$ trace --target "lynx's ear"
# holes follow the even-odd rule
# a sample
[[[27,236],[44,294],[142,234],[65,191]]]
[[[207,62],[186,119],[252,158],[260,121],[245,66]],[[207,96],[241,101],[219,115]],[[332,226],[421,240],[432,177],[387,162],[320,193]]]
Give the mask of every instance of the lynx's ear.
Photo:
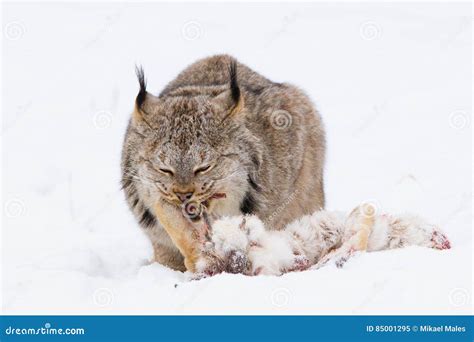
[[[140,65],[140,67],[136,66],[136,73],[138,80],[140,89],[135,101],[135,108],[133,114],[133,120],[134,124],[138,124],[144,122],[146,123],[146,117],[152,113],[156,112],[156,107],[159,102],[158,98],[147,92],[146,87],[146,80],[143,69]]]
[[[235,115],[242,111],[244,104],[244,100],[240,88],[238,84],[237,75],[237,64],[235,60],[232,60],[229,69],[229,89],[225,91],[219,95],[214,99],[214,104],[217,111],[222,114],[222,122],[230,118],[235,117]]]

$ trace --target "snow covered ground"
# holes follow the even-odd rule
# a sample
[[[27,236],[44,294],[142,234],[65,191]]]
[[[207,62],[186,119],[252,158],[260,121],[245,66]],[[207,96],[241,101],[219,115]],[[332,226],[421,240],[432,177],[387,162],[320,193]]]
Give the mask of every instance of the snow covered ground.
[[[471,314],[472,290],[472,158],[471,138],[472,16],[470,4],[278,4],[90,3],[3,4],[2,87],[2,309],[7,314]],[[128,211],[119,187],[121,142],[137,89],[133,64],[142,63],[147,73],[151,90],[157,92],[182,69],[198,57],[224,52],[229,53],[273,80],[291,82],[307,90],[321,112],[328,131],[328,158],[326,170],[327,208],[347,211],[362,201],[375,200],[383,211],[414,212],[442,226],[452,241],[453,249],[445,251],[411,248],[366,254],[350,260],[342,270],[332,267],[275,277],[249,277],[225,274],[191,283],[186,275],[149,262],[153,250]]]

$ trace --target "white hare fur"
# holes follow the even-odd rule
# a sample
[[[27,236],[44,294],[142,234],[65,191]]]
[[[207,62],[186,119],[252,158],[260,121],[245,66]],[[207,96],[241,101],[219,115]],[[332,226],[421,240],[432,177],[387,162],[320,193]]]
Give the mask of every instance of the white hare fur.
[[[355,251],[376,251],[414,245],[439,249],[450,249],[450,243],[444,234],[435,226],[414,215],[397,215],[377,214],[371,205],[362,205],[353,210],[349,215],[340,212],[320,211],[305,216],[287,225],[281,230],[266,229],[263,222],[255,216],[245,216],[225,217],[213,222],[212,227],[205,224],[203,229],[208,231],[201,235],[202,253],[196,265],[196,272],[202,276],[207,276],[222,272],[241,273],[249,275],[280,275],[287,272],[304,270],[310,268],[318,268],[329,262],[333,262],[340,268]]]

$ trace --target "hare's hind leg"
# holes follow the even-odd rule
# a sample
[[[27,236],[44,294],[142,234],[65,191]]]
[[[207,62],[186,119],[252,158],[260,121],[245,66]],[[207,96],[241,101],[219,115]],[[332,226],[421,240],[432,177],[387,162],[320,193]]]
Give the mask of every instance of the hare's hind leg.
[[[445,234],[435,225],[429,223],[415,215],[398,215],[396,216],[392,216],[388,222],[388,238],[386,247],[381,249],[390,249],[399,248],[407,246],[420,246],[442,250],[451,248],[450,242]]]
[[[333,261],[337,267],[341,268],[349,258],[357,252],[367,251],[369,239],[375,222],[375,215],[376,211],[374,206],[370,203],[366,203],[355,208],[350,214],[346,220],[345,225],[345,231],[342,244],[339,248],[333,250],[322,258],[315,266],[316,269],[326,264],[330,261]]]

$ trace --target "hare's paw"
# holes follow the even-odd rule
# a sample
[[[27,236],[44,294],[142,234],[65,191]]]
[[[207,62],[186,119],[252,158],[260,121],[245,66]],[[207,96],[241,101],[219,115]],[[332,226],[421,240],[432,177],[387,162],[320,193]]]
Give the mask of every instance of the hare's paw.
[[[246,254],[242,251],[236,250],[232,250],[224,256],[221,256],[215,253],[208,251],[202,254],[196,264],[196,273],[198,278],[213,276],[224,272],[236,274],[250,274],[251,264]]]
[[[226,269],[226,265],[224,260],[214,253],[210,252],[202,253],[196,263],[196,275],[201,278],[215,275],[224,272]]]
[[[332,259],[333,264],[334,263],[337,268],[342,268],[348,260],[352,257],[355,252],[355,250],[351,248],[351,249],[346,250],[341,253],[337,253]]]
[[[310,261],[306,256],[302,255],[295,255],[293,263],[289,268],[285,268],[282,272],[282,273],[293,272],[303,271],[308,269],[312,266]]]
[[[441,232],[442,231],[434,230],[431,235],[431,248],[442,250],[451,248],[451,244],[446,235]]]
[[[387,248],[383,249],[390,249],[411,246],[420,246],[442,250],[451,248],[451,245],[446,235],[441,231],[437,225],[432,224],[417,216],[408,214],[406,215],[393,216],[388,225],[388,239]]]
[[[238,273],[245,274],[249,274],[251,267],[250,261],[247,256],[243,251],[237,250],[233,250],[226,255],[226,262],[225,271],[229,273],[238,274]]]
[[[318,269],[326,265],[331,264],[335,265],[338,268],[342,268],[348,260],[354,256],[357,253],[361,252],[352,246],[348,244],[343,246],[327,254],[322,258],[318,262],[313,268]]]

